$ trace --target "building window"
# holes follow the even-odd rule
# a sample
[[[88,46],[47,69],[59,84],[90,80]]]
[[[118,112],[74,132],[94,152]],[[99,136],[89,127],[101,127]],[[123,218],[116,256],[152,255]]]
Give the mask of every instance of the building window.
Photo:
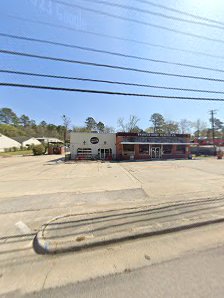
[[[123,151],[127,153],[135,152],[134,151],[134,144],[124,144],[123,147]]]
[[[149,145],[145,144],[140,144],[139,147],[139,153],[142,154],[149,154]]]
[[[172,152],[172,145],[163,145],[163,154],[171,154]]]
[[[77,151],[77,155],[80,156],[91,156],[92,154],[92,149],[90,148],[78,148]]]
[[[184,145],[179,145],[176,147],[176,151],[179,153],[181,153],[185,154],[186,152],[186,146]]]

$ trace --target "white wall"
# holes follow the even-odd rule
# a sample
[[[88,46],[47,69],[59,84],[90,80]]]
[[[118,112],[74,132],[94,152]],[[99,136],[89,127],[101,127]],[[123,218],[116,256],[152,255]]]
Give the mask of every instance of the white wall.
[[[110,133],[111,134],[97,133],[74,133],[76,132],[70,134],[70,142],[71,158],[74,159],[77,154],[77,149],[80,148],[91,148],[92,150],[92,155],[97,155],[98,153],[98,149],[112,149],[112,155],[116,155],[116,134]],[[99,139],[99,143],[93,145],[90,141],[92,137],[96,137]]]
[[[22,141],[22,146],[25,147],[31,145],[38,145],[42,143],[35,138],[33,137],[31,138],[30,139],[23,142]]]
[[[0,152],[4,152],[4,148],[5,149],[14,147],[19,148],[21,147],[21,144],[18,142],[8,137],[1,134],[0,135]]]

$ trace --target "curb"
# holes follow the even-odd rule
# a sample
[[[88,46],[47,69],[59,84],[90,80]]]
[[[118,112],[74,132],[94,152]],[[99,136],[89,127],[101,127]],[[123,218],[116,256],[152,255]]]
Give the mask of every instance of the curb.
[[[71,241],[64,243],[58,243],[52,244],[46,240],[43,236],[43,230],[39,231],[36,235],[33,241],[33,247],[34,251],[38,254],[45,255],[58,254],[75,251],[79,251],[96,247],[100,247],[106,245],[141,238],[166,234],[177,232],[185,230],[204,226],[212,224],[216,224],[224,222],[224,217],[211,220],[197,221],[189,224],[179,225],[174,226],[170,227],[160,228],[152,230],[146,228],[144,231],[140,232],[127,233],[127,232],[123,233],[115,234],[111,237],[106,235],[104,239],[94,239],[91,241],[84,243],[75,241]]]

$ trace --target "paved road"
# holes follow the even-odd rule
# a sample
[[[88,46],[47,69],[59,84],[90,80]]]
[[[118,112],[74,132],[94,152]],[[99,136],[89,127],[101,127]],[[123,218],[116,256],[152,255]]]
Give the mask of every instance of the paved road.
[[[34,297],[58,297],[101,298],[127,297],[131,298],[142,297],[191,297],[189,298],[198,297],[224,297],[224,245],[222,247],[195,254],[190,255],[167,262],[151,266],[138,270],[95,280],[53,289],[42,291],[31,296]]]

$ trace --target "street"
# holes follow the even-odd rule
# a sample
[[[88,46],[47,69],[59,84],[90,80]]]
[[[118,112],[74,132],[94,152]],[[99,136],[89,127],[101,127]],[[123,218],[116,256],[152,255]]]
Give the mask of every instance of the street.
[[[223,297],[224,289],[224,246],[198,253],[193,253],[189,255],[165,262],[133,271],[129,271],[119,274],[88,281],[77,284],[73,284],[61,287],[42,291],[32,296],[33,297],[58,297],[101,298],[113,298],[117,297],[121,298],[151,297],[161,298],[174,297],[178,298],[181,297],[198,298]],[[24,297],[31,297],[28,295]]]

